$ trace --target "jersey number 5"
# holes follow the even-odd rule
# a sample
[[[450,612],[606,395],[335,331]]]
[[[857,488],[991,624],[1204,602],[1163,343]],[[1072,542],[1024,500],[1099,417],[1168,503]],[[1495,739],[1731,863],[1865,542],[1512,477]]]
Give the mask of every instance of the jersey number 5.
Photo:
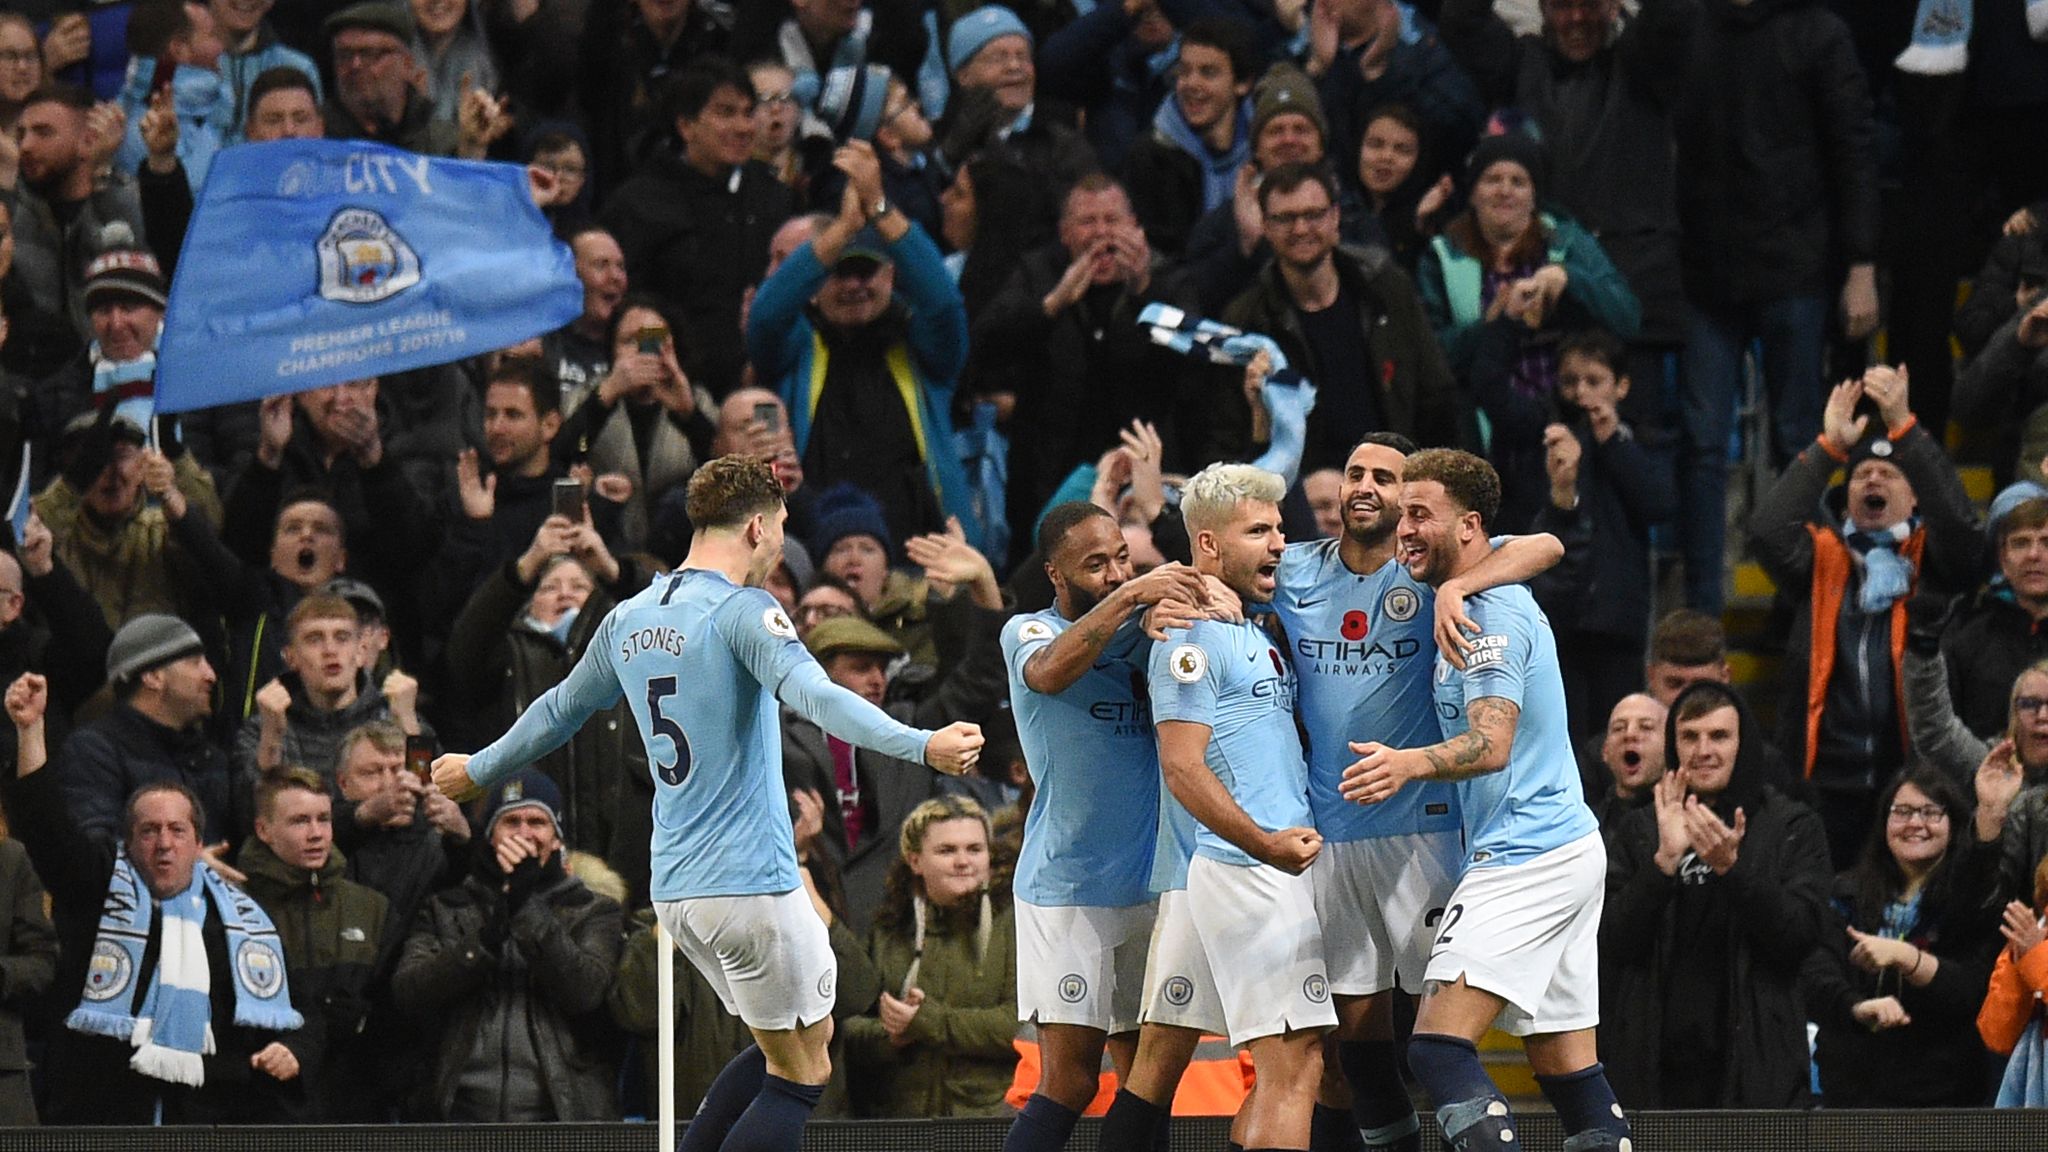
[[[684,782],[691,768],[691,751],[687,736],[680,726],[663,714],[662,705],[663,700],[678,693],[678,680],[674,675],[650,678],[647,684],[647,703],[651,732],[655,737],[667,736],[675,751],[675,760],[665,763],[655,756],[652,747],[649,751],[657,775],[663,783],[674,786]]]

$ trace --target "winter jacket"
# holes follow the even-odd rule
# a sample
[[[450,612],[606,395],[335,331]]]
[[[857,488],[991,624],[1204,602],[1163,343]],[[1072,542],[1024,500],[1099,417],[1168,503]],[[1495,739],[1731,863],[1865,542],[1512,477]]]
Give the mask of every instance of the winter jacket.
[[[2015,961],[2009,949],[2000,949],[1977,1020],[1978,1033],[1986,1048],[2000,1055],[2010,1055],[2030,1022],[2042,1013],[2043,998],[2048,996],[2048,943],[2036,945]]]
[[[636,290],[656,294],[670,305],[680,363],[690,380],[721,398],[739,386],[748,350],[741,341],[740,302],[745,288],[760,282],[767,268],[769,239],[796,207],[795,194],[758,161],[748,161],[735,172],[707,177],[673,150],[655,154],[606,201],[598,221],[615,236],[625,256],[629,278]]]
[[[53,754],[48,770],[63,786],[72,824],[103,855],[109,875],[114,855],[125,839],[124,809],[130,795],[144,784],[163,782],[183,784],[197,794],[206,815],[202,843],[238,843],[254,824],[247,791],[236,785],[228,757],[196,727],[180,731],[169,730],[123,701],[89,724],[79,728]],[[92,903],[95,910],[103,892],[94,894]]]
[[[1135,418],[1151,422],[1161,431],[1167,470],[1190,473],[1208,461],[1195,450],[1206,426],[1210,368],[1155,344],[1136,321],[1143,306],[1156,300],[1199,315],[1200,307],[1178,281],[1156,268],[1150,290],[1140,297],[1119,285],[1091,289],[1082,301],[1052,317],[1046,317],[1042,301],[1064,275],[1073,257],[1056,243],[1027,253],[1003,290],[973,321],[971,345],[983,389],[1011,391],[1018,401],[1011,423],[1009,506],[1013,525],[1033,526],[1050,496],[1075,465],[1093,462]],[[1232,384],[1242,378],[1231,370]]]
[[[1650,528],[1676,514],[1676,491],[1669,462],[1643,443],[1628,425],[1620,425],[1605,443],[1596,441],[1582,418],[1569,425],[1581,448],[1577,487],[1578,505],[1575,510],[1552,509],[1551,516],[1575,521],[1581,528],[1571,536],[1584,540],[1586,579],[1581,594],[1555,612],[1546,604],[1545,613],[1558,637],[1576,633],[1640,641],[1648,632],[1651,604]],[[1547,504],[1547,475],[1541,487]],[[1500,442],[1496,423],[1496,451]]]
[[[217,71],[178,64],[172,79],[173,100],[179,123],[176,156],[195,195],[203,185],[213,157],[224,146],[236,142],[231,135],[238,96]],[[158,63],[155,58],[134,57],[118,103],[127,117],[127,129],[112,161],[119,170],[133,173],[147,159],[147,150],[141,135],[141,120],[149,109],[151,88]]]
[[[1062,25],[1036,45],[1037,92],[1085,110],[1085,136],[1107,171],[1122,171],[1128,152],[1145,131],[1156,109],[1172,98],[1178,43],[1151,53],[1130,34],[1134,24],[1123,5],[1100,4]]]
[[[1664,345],[1683,342],[1684,303],[1679,264],[1679,229],[1671,123],[1672,109],[1682,99],[1685,64],[1700,21],[1700,0],[1652,0],[1624,22],[1607,47],[1582,64],[1569,63],[1537,34],[1515,34],[1487,0],[1446,0],[1438,16],[1444,44],[1477,81],[1489,105],[1518,107],[1535,117],[1547,146],[1546,197],[1582,223],[1597,239],[1642,305],[1642,339]]]
[[[1812,774],[1819,754],[1824,721],[1844,726],[1838,731],[1888,742],[1894,738],[1879,724],[1898,727],[1897,748],[1906,746],[1899,659],[1905,643],[1905,597],[1893,605],[1885,625],[1870,624],[1855,607],[1860,568],[1843,538],[1841,497],[1826,495],[1829,478],[1842,462],[1824,442],[1817,441],[1798,456],[1754,509],[1748,525],[1752,549],[1775,582],[1796,603],[1795,616],[1788,637],[1776,744]],[[1890,437],[1892,463],[1902,470],[1914,489],[1920,524],[1899,551],[1912,560],[1921,588],[1958,591],[1972,583],[1981,537],[1973,508],[1942,448],[1917,422]],[[1834,686],[1839,628],[1846,625],[1867,631],[1873,655],[1867,663],[1885,683]],[[1860,718],[1842,715],[1840,689],[1847,687],[1879,712]]]
[[[2048,629],[2015,601],[2008,588],[2002,587],[1984,589],[1964,608],[1956,612],[1942,633],[1941,646],[1953,712],[1975,735],[1992,741],[2007,727],[2011,688],[2024,669],[2048,656]]]
[[[1576,223],[1544,212],[1536,220],[1545,237],[1545,263],[1561,265],[1569,280],[1554,310],[1545,318],[1545,330],[1553,334],[1597,325],[1624,341],[1635,339],[1640,329],[1640,307],[1626,280],[1609,260],[1598,241]],[[1416,281],[1430,324],[1441,340],[1453,372],[1460,380],[1472,380],[1475,341],[1487,307],[1482,296],[1487,267],[1446,232],[1425,247]]]
[[[1698,896],[1721,904],[1732,931],[1719,958],[1727,982],[1721,993],[1724,1027],[1715,1041],[1723,1070],[1714,1105],[1723,1108],[1787,1108],[1803,1106],[1808,1098],[1807,1012],[1798,986],[1803,964],[1829,926],[1827,903],[1832,884],[1824,828],[1814,811],[1762,783],[1762,732],[1741,707],[1740,746],[1729,784],[1715,808],[1723,820],[1732,823],[1734,806],[1743,807],[1747,827],[1735,866],[1718,877],[1689,854],[1676,876],[1667,876],[1654,862],[1659,834],[1653,805],[1630,812],[1610,838],[1606,903],[1600,928],[1601,1052],[1618,1099],[1630,1109],[1662,1108],[1663,1027],[1668,1002],[1692,991],[1672,983],[1682,929],[1679,922],[1680,892],[1688,876],[1704,890]],[[1666,735],[1668,762],[1677,763],[1675,724]]]
[[[2048,264],[2048,238],[2038,226],[2034,231],[2019,236],[2000,236],[1993,244],[1984,264],[1971,279],[1972,287],[1969,299],[1957,306],[1951,329],[1967,362],[1976,358],[2000,329],[2018,313],[2017,293],[2023,268],[2037,271]]]
[[[915,949],[910,924],[871,928],[866,941],[884,990],[901,998],[912,959],[921,960],[915,984],[926,996],[909,1027],[910,1045],[893,1047],[876,1016],[860,1016],[845,1022],[847,1053],[852,1066],[850,1086],[858,1115],[877,1118],[932,1118],[1010,1115],[1004,1100],[1018,1058],[1011,1041],[1016,1029],[1016,940],[1013,912],[1007,891],[994,894],[990,934],[985,951],[976,956],[979,900],[952,911],[930,910],[921,953]]]
[[[310,57],[280,42],[266,21],[258,27],[256,42],[248,52],[223,51],[218,60],[219,75],[233,100],[233,113],[223,128],[223,145],[237,143],[246,138],[250,93],[258,76],[272,68],[287,67],[301,72],[312,82],[316,102],[323,100],[319,68]],[[200,184],[195,180],[191,186],[196,191]]]
[[[1153,119],[1151,133],[1134,144],[1126,163],[1124,178],[1133,209],[1153,250],[1177,257],[1185,247],[1192,229],[1204,213],[1230,203],[1236,171],[1249,161],[1251,148],[1251,100],[1243,99],[1231,113],[1236,121],[1230,147],[1218,155],[1185,119],[1175,98],[1162,101]]]
[[[617,1045],[602,1012],[624,942],[622,913],[616,902],[592,892],[573,877],[557,871],[514,912],[498,890],[472,874],[462,885],[434,896],[420,913],[391,980],[397,1009],[410,1015],[432,1014],[441,1023],[441,1040],[427,1096],[432,1114],[449,1119],[472,1054],[499,1052],[507,1029],[525,1029],[539,1061],[542,1089],[557,1121],[597,1121],[617,1119],[614,1054]]]
[[[36,1124],[36,1113],[26,1091],[26,1079],[30,1066],[23,1028],[24,1015],[35,1010],[54,982],[59,960],[58,937],[44,909],[44,888],[20,839],[0,840],[0,900],[4,900],[5,916],[0,918],[0,1083],[17,1082],[23,1089],[18,1095],[0,1090],[0,1125],[12,1127]]]
[[[25,286],[37,308],[68,318],[75,332],[88,335],[91,330],[83,299],[85,266],[102,250],[108,226],[126,227],[137,244],[147,243],[141,206],[132,174],[116,171],[96,182],[91,193],[78,206],[68,222],[60,222],[47,200],[22,180],[9,199],[15,251],[10,278]]]
[[[1996,867],[1996,848],[1977,846],[1958,833],[1950,850],[1969,852],[1952,884],[1952,897],[1946,907],[1930,908],[1923,894],[1920,918],[1903,939],[1924,951],[1937,967],[1929,985],[1919,988],[1896,972],[1871,975],[1850,964],[1848,928],[1880,935],[1881,923],[1854,916],[1854,887],[1847,874],[1840,879],[1819,944],[1807,962],[1802,985],[1808,1011],[1819,1027],[1816,1052],[1823,1103],[1830,1108],[1976,1107],[1984,1103],[1984,1058],[1974,1024],[2001,940],[1997,927],[2001,906],[1989,900]],[[1881,996],[1895,996],[1912,1020],[1905,1026],[1874,1032],[1852,1017],[1856,1003]]]
[[[249,877],[243,886],[277,928],[290,975],[290,998],[307,1023],[286,1042],[301,1065],[297,1096],[277,1121],[311,1122],[336,1118],[350,1096],[356,1095],[378,1054],[366,1050],[361,1040],[369,1018],[373,985],[377,983],[389,902],[380,892],[344,878],[347,861],[339,849],[331,849],[323,867],[316,871],[287,865],[263,842],[251,836],[238,855],[235,865]]]
[[[1401,433],[1422,446],[1458,446],[1466,443],[1467,405],[1434,335],[1413,282],[1395,265],[1385,250],[1340,247],[1331,254],[1343,291],[1359,308],[1359,321],[1371,359],[1365,374],[1379,385],[1377,404],[1387,430]],[[1290,293],[1275,262],[1268,262],[1254,283],[1224,310],[1224,323],[1273,337],[1294,367],[1327,394],[1340,377],[1316,361]],[[1208,459],[1248,459],[1249,406],[1242,394],[1241,379],[1217,387]],[[1339,467],[1356,437],[1326,435],[1316,413],[1311,413],[1303,473],[1324,465]]]
[[[1958,377],[1953,395],[1953,418],[1966,425],[1999,428],[2002,451],[2016,453],[2015,475],[2038,475],[2044,457],[2048,457],[2048,378],[2048,348],[2032,349],[2021,344],[2017,334],[2023,314],[2016,312],[1991,334],[1981,350]]]
[[[832,361],[869,357],[878,336],[885,338],[886,372],[899,394],[922,465],[922,477],[905,477],[905,486],[922,483],[935,510],[968,526],[969,542],[980,548],[965,470],[953,448],[953,388],[964,366],[969,342],[964,303],[931,239],[914,225],[888,247],[895,264],[896,301],[882,318],[858,333],[834,333],[807,304],[829,275],[809,243],[799,248],[760,287],[749,314],[747,345],[760,385],[778,390],[788,410],[797,452],[808,461],[815,414],[832,377]],[[876,492],[900,537],[935,526],[899,522],[912,513],[903,500]],[[826,487],[836,478],[807,466],[807,482]],[[833,344],[856,342],[862,346],[840,357]],[[852,364],[841,369],[850,372],[874,365]]]
[[[566,28],[575,51],[574,101],[590,131],[591,185],[600,203],[627,181],[652,146],[672,140],[672,122],[663,122],[660,96],[664,80],[698,55],[723,53],[731,32],[706,5],[691,4],[672,43],[659,43],[630,0],[590,0],[580,26]],[[533,74],[532,81],[521,85],[531,97],[545,95],[552,86],[540,81],[560,65],[548,57],[561,50],[544,37],[549,30],[543,18],[567,19],[567,11],[557,15],[545,6],[522,27],[518,40],[524,49],[505,61],[510,75]],[[567,109],[557,106],[548,110],[558,115]]]
[[[562,641],[525,622],[534,585],[520,583],[514,562],[506,562],[476,592],[455,622],[447,649],[453,708],[476,718],[471,735],[483,743],[498,737],[541,695],[564,680],[585,653],[594,633],[618,601],[643,587],[645,578],[632,564],[622,565],[622,581],[632,588],[594,589]],[[635,903],[646,898],[652,829],[653,778],[629,703],[622,698],[586,721],[565,745],[534,763],[563,789],[567,842],[602,857],[632,883]]]
[[[353,701],[334,710],[319,709],[308,699],[301,677],[293,671],[278,677],[290,695],[280,764],[310,769],[332,783],[337,777],[342,744],[348,733],[365,723],[394,720],[392,709],[368,670],[357,673],[357,695]],[[239,730],[231,755],[238,776],[252,789],[262,771],[257,764],[263,720],[260,713],[247,716]],[[423,728],[422,734],[432,738],[432,730]]]
[[[1471,150],[1488,112],[1477,86],[1455,60],[1433,25],[1416,13],[1405,11],[1397,43],[1384,59],[1385,69],[1376,80],[1365,81],[1358,66],[1366,46],[1341,48],[1317,83],[1319,99],[1328,121],[1325,155],[1333,160],[1340,179],[1348,186],[1358,187],[1356,162],[1372,112],[1384,104],[1401,102],[1414,111],[1423,124],[1423,153],[1440,158],[1463,158]]]
[[[362,123],[336,99],[329,99],[323,109],[325,138],[339,140],[374,140],[427,156],[453,157],[459,145],[459,134],[455,122],[436,118],[434,102],[415,91],[409,89],[405,106],[398,120],[394,124],[374,126]]]
[[[2001,900],[2031,901],[2035,868],[2048,854],[2048,783],[2036,778],[2011,801],[1999,839],[2000,860],[1998,893]]]
[[[1835,297],[1843,268],[1876,259],[1879,209],[1871,99],[1848,29],[1820,0],[1706,0],[1674,121],[1682,263],[1688,297],[1696,305],[1725,308],[1801,296]]]
[[[168,613],[203,621],[201,606],[207,602],[203,572],[192,555],[204,545],[196,538],[212,534],[222,514],[210,479],[186,452],[175,463],[177,485],[188,501],[188,513],[176,522],[159,507],[138,506],[133,515],[111,527],[86,514],[81,495],[60,477],[32,500],[33,507],[56,538],[55,555],[95,599],[112,629],[144,613]]]
[[[23,571],[23,590],[26,602],[22,615],[0,629],[0,680],[10,684],[24,672],[39,672],[48,678],[52,705],[50,734],[55,737],[69,732],[69,715],[105,683],[105,655],[113,635],[99,606],[62,563],[53,563],[50,572],[40,578]]]

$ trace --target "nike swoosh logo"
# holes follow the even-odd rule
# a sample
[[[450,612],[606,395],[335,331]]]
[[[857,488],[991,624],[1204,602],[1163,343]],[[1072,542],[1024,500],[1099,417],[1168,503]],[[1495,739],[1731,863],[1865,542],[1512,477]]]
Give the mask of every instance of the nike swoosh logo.
[[[1297,602],[1297,607],[1303,609],[1311,608],[1325,602],[1328,598],[1325,597],[1312,600],[1301,600]]]

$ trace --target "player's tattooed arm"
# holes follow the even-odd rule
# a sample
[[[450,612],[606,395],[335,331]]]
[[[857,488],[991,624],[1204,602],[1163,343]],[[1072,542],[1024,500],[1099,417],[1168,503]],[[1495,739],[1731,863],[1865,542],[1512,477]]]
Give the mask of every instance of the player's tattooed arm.
[[[1470,727],[1458,736],[1421,751],[1428,768],[1425,778],[1442,781],[1459,781],[1501,769],[1506,765],[1519,719],[1519,705],[1498,697],[1483,697],[1469,704],[1467,716]]]
[[[1371,804],[1387,801],[1409,780],[1422,779],[1456,782],[1499,770],[1506,766],[1519,718],[1519,705],[1499,697],[1481,697],[1467,705],[1468,730],[1436,745],[1418,749],[1395,749],[1376,742],[1352,742],[1349,747],[1361,757],[1343,772],[1339,792],[1348,801]]]

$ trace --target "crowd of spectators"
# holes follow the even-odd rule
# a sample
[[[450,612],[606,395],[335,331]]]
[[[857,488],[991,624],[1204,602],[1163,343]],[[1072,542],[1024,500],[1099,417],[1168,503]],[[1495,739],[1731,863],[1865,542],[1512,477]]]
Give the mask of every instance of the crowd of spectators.
[[[833,680],[918,726],[976,720],[991,734],[978,771],[957,779],[860,750],[786,715],[783,760],[805,883],[839,958],[837,1074],[824,1115],[1001,1115],[1018,1055],[1009,872],[1033,785],[1006,713],[1001,624],[1052,602],[1034,529],[1051,502],[1090,498],[1119,518],[1140,570],[1188,555],[1177,481],[1215,459],[1258,460],[1287,474],[1290,540],[1341,532],[1338,469],[1366,432],[1483,451],[1503,477],[1502,531],[1554,533],[1567,555],[1535,588],[1559,640],[1583,781],[1609,839],[1602,1049],[1627,1107],[2048,1105],[2048,662],[2048,149],[2048,5],[2012,0],[780,0],[126,0],[0,10],[0,477],[24,478],[0,560],[0,682],[17,739],[0,751],[0,1122],[550,1121],[650,1114],[658,955],[647,905],[651,772],[626,701],[466,811],[425,784],[427,757],[482,747],[570,669],[605,614],[686,552],[685,481],[703,461],[738,452],[769,460],[789,499],[789,546],[769,585]],[[168,418],[153,412],[152,374],[171,279],[208,165],[226,147],[296,137],[370,140],[437,156],[531,164],[584,292],[569,325],[484,357]],[[1778,681],[1737,691],[1721,622],[1731,554],[1757,559],[1777,586]],[[745,1036],[687,964],[677,963],[677,1104],[685,1115]],[[1986,514],[1964,494],[1956,443],[2006,485]],[[1684,604],[1652,612],[1675,561]]]

